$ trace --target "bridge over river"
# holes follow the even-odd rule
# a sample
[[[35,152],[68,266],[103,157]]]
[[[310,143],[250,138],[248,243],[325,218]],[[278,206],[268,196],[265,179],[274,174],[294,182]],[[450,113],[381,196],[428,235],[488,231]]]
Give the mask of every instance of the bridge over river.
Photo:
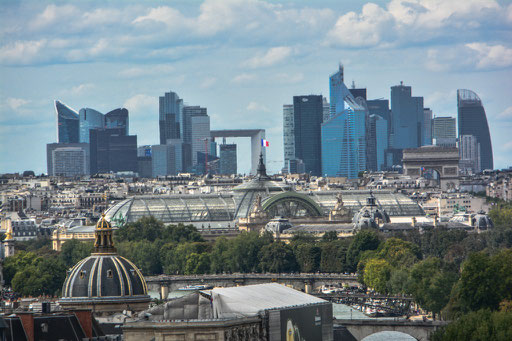
[[[449,323],[445,321],[433,321],[429,320],[425,321],[419,321],[400,319],[335,319],[333,323],[335,327],[335,331],[340,329],[346,329],[351,335],[353,340],[361,340],[370,335],[381,332],[388,331],[392,331],[407,334],[415,338],[416,340],[425,341],[429,340],[431,334],[438,329]],[[347,340],[351,339],[349,336]]]
[[[323,285],[358,285],[356,274],[355,275],[320,273],[299,273],[295,274],[285,273],[278,274],[274,273],[251,273],[247,274],[237,273],[232,274],[216,274],[194,275],[171,275],[149,276],[145,277],[148,286],[148,290],[155,292],[159,292],[161,298],[166,298],[169,292],[177,290],[188,285],[210,285],[216,287],[227,287],[277,282],[308,293],[312,293],[319,290]]]

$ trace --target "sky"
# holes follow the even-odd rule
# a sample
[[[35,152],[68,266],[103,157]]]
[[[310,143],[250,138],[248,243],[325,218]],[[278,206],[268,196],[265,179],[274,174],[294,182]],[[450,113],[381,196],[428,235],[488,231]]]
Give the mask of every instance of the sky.
[[[456,90],[461,88],[474,90],[479,96],[485,108],[491,131],[495,168],[512,167],[512,2],[487,0],[297,1],[219,0],[141,1],[119,0],[87,1],[19,1],[1,0],[0,5],[0,173],[33,170],[37,173],[46,172],[46,144],[56,142],[55,99],[77,110],[87,106],[104,113],[119,107],[127,107],[130,115],[130,134],[138,134],[138,145],[158,144],[158,97],[169,91],[177,92],[186,104],[207,107],[212,129],[263,128],[270,143],[267,153],[267,168],[271,174],[283,167],[282,105],[291,103],[294,95],[321,94],[329,98],[328,78],[343,62],[346,83],[367,88],[369,99],[390,98],[390,87],[401,82],[412,87],[413,96],[421,96],[436,116],[457,116]],[[250,144],[247,138],[227,140],[238,144],[238,172],[248,173],[250,169]]]

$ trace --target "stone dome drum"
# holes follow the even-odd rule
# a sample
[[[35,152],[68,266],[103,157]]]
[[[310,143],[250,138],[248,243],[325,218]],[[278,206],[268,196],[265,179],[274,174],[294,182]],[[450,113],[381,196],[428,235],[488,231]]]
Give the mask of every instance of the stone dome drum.
[[[90,308],[97,312],[119,312],[123,310],[143,310],[147,308],[150,298],[147,293],[147,284],[140,270],[129,260],[118,255],[113,242],[111,225],[103,215],[96,225],[94,251],[90,256],[78,262],[73,268],[69,270],[63,286],[60,303],[63,308]]]

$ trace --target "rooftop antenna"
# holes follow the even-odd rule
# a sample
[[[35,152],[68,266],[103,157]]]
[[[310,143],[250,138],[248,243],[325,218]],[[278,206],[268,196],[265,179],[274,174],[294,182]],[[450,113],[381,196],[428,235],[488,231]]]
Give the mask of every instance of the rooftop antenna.
[[[354,89],[356,88],[355,83],[354,79],[353,81],[352,79],[352,85],[351,85],[353,90]]]

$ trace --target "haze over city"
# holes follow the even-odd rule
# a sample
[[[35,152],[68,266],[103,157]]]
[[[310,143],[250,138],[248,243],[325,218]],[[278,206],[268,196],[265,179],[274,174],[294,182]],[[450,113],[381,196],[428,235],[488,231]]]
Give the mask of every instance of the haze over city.
[[[104,113],[119,107],[128,108],[130,115],[130,134],[138,135],[138,145],[158,144],[158,97],[169,91],[175,91],[189,104],[207,107],[212,129],[264,128],[270,144],[266,154],[269,173],[279,172],[283,165],[282,105],[291,103],[294,95],[321,94],[328,97],[329,89],[328,77],[343,63],[346,83],[367,88],[369,99],[390,98],[390,87],[403,83],[412,87],[412,96],[424,96],[424,106],[431,108],[435,116],[457,116],[456,89],[471,89],[480,96],[486,111],[492,140],[495,168],[510,167],[512,158],[512,103],[509,96],[512,83],[512,5],[505,1],[417,1],[406,1],[295,2],[235,1],[163,1],[147,2],[131,1],[87,2],[5,1],[0,4],[0,172],[18,172],[30,169],[38,173],[46,172],[46,144],[56,141],[54,100],[59,100],[73,108],[89,107]],[[238,172],[250,173],[249,141],[238,138]]]

